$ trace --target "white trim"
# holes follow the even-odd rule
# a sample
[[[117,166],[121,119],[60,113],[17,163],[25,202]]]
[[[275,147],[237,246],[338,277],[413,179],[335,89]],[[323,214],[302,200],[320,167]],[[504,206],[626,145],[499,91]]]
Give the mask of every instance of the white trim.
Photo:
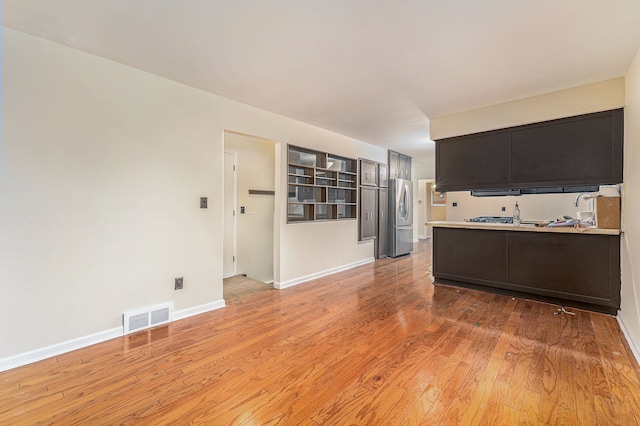
[[[622,314],[622,311],[618,311],[617,320],[623,333],[626,338],[632,352],[635,357],[637,362],[640,364],[640,343],[636,339],[627,326],[626,326],[624,318]]]
[[[371,257],[363,260],[344,265],[334,268],[305,276],[287,281],[283,282],[274,282],[274,287],[277,289],[282,289],[290,287],[308,281],[329,275],[346,270],[359,266],[370,263],[374,262],[375,258]]]
[[[173,311],[173,320],[175,321],[183,319],[200,314],[226,307],[225,300],[221,299],[216,301],[209,303],[193,307],[178,311]]]
[[[0,372],[5,371],[56,356],[92,345],[123,336],[123,325],[112,329],[73,339],[19,354],[0,359]],[[225,301],[221,299],[213,302],[178,311],[173,311],[172,320],[174,321],[221,308],[226,306]]]
[[[236,275],[232,272],[232,273],[225,275],[223,275],[223,279],[231,278],[232,277]]]
[[[18,367],[52,357],[68,352],[119,337],[123,336],[123,327],[121,326],[112,329],[73,339],[23,353],[0,359],[0,372]]]

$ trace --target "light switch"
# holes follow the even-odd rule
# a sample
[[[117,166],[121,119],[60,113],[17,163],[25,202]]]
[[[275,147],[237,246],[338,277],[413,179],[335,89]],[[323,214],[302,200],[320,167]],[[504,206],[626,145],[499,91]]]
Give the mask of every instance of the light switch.
[[[202,209],[206,209],[207,207],[207,197],[201,197],[200,200],[200,208]]]

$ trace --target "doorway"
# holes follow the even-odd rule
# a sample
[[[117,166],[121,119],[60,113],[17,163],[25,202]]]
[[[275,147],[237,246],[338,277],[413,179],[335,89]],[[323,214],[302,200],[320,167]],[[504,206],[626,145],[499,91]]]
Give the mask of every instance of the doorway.
[[[435,195],[437,194],[434,179],[418,180],[419,192],[419,239],[430,239],[432,236],[432,227],[426,225],[427,222],[434,221],[446,221],[446,198],[444,203]]]
[[[225,190],[224,225],[225,242],[224,247],[224,299],[242,297],[257,291],[273,289],[274,275],[274,232],[276,172],[276,143],[265,139],[229,131],[224,132],[225,163],[224,186]]]

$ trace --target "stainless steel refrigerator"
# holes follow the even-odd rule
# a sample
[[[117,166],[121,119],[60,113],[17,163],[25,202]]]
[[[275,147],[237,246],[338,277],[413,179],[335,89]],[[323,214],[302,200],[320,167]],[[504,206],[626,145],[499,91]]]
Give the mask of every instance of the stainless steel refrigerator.
[[[413,186],[411,181],[402,179],[391,179],[389,182],[389,231],[388,256],[395,257],[410,253],[413,249]]]

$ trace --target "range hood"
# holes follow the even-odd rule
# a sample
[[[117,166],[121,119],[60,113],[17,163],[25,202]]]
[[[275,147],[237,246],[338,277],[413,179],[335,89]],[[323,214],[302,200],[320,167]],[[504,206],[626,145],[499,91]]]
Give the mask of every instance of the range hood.
[[[549,187],[530,188],[512,189],[497,189],[475,190],[471,190],[471,195],[476,197],[497,196],[516,196],[534,194],[574,193],[593,192],[599,191],[599,185],[583,185],[581,186],[571,186]]]

